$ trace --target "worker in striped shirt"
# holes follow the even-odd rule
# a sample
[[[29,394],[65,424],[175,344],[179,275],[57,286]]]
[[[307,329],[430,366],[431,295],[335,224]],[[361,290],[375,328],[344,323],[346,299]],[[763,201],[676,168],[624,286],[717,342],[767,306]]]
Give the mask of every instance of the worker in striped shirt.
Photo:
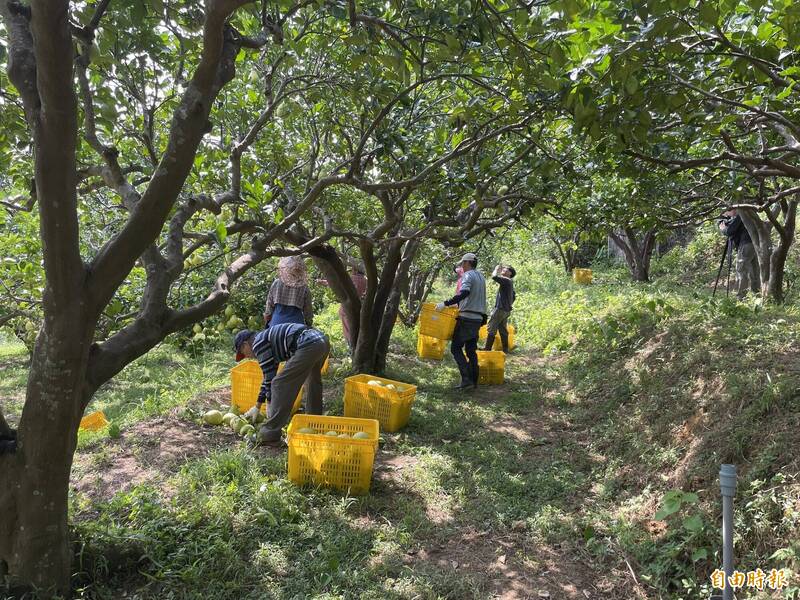
[[[290,419],[293,402],[305,382],[305,414],[323,414],[321,370],[330,350],[328,337],[319,330],[296,323],[283,323],[271,326],[259,332],[245,329],[236,335],[234,341],[237,362],[248,357],[258,361],[263,373],[263,380],[256,404],[244,416],[254,423],[263,405],[267,401],[267,417],[258,432],[258,442],[265,445],[279,446],[281,442],[281,431]],[[284,369],[278,374],[278,365],[285,361]]]

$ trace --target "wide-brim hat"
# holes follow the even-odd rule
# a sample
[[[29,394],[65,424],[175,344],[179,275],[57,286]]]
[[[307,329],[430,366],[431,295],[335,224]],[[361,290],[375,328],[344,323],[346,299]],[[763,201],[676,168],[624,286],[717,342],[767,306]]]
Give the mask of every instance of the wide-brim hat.
[[[279,277],[284,284],[290,287],[302,287],[307,285],[308,279],[306,266],[304,260],[298,256],[290,256],[281,258],[278,264],[278,273]]]

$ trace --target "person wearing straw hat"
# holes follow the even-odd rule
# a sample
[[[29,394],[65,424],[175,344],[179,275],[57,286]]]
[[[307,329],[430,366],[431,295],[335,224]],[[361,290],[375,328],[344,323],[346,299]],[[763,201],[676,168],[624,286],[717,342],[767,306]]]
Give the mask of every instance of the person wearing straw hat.
[[[330,350],[329,340],[323,332],[304,325],[293,323],[284,323],[270,326],[259,332],[248,330],[241,331],[234,337],[234,348],[237,362],[245,358],[257,359],[264,376],[256,403],[244,416],[255,423],[265,400],[267,405],[266,420],[259,429],[257,440],[262,445],[280,446],[282,428],[290,421],[293,404],[301,388],[305,383],[305,404],[304,409],[306,414],[322,414],[323,410],[321,370]],[[278,365],[285,361],[284,369],[278,374]]]
[[[515,299],[515,294],[513,282],[516,272],[514,268],[510,266],[497,265],[492,274],[492,279],[499,285],[495,305],[487,324],[487,338],[484,350],[492,350],[497,332],[499,332],[504,354],[509,354],[509,345],[507,324]]]
[[[447,306],[458,305],[459,311],[451,344],[451,352],[458,367],[461,377],[461,381],[454,389],[473,389],[478,387],[479,371],[477,352],[480,327],[486,322],[486,283],[484,277],[477,269],[478,259],[474,253],[466,253],[461,259],[458,264],[463,271],[461,286],[459,292],[451,298],[437,304],[436,309],[441,310]]]
[[[278,264],[278,276],[269,289],[264,314],[264,324],[275,325],[286,323],[294,323],[311,326],[313,322],[313,312],[311,292],[308,286],[308,276],[304,260],[298,256],[282,257]]]

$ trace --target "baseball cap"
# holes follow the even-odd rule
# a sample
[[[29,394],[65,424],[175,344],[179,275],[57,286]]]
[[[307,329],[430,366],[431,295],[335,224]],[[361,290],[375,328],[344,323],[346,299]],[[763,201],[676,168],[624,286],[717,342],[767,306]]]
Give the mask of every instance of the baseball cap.
[[[234,349],[236,353],[236,362],[241,361],[245,356],[240,352],[241,346],[253,336],[255,332],[251,330],[245,329],[236,334],[234,341]]]
[[[472,262],[477,265],[478,260],[477,256],[473,253],[467,253],[463,255],[463,256],[459,261],[456,266],[460,265],[461,264],[466,261]]]

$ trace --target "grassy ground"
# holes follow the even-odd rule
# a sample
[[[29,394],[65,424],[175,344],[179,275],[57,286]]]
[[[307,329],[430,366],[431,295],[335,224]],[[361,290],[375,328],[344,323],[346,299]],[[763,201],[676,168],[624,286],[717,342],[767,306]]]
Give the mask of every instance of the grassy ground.
[[[574,286],[552,266],[536,261],[520,268],[516,323],[524,344],[507,362],[507,384],[461,395],[448,390],[456,375],[452,364],[416,360],[413,332],[398,328],[393,345],[389,376],[420,386],[409,426],[398,434],[383,434],[369,497],[349,498],[322,490],[298,490],[287,482],[285,452],[244,449],[231,432],[197,426],[196,415],[229,399],[225,384],[231,360],[226,348],[194,356],[164,348],[128,368],[94,402],[121,425],[121,436],[84,438],[75,463],[71,506],[78,553],[75,582],[82,598],[133,598],[708,598],[710,572],[718,565],[719,501],[715,474],[721,462],[734,462],[741,473],[737,512],[737,548],[741,569],[799,568],[800,500],[798,445],[800,441],[800,361],[796,350],[800,321],[795,310],[708,300],[708,296],[670,285],[631,286],[617,269],[599,273],[591,288]],[[24,380],[24,358],[0,358],[0,399],[6,412],[17,413]],[[338,361],[326,382],[326,410],[341,415],[342,380],[347,366]],[[795,577],[789,590],[740,597],[793,597],[799,585]],[[334,307],[319,322],[337,336]]]

